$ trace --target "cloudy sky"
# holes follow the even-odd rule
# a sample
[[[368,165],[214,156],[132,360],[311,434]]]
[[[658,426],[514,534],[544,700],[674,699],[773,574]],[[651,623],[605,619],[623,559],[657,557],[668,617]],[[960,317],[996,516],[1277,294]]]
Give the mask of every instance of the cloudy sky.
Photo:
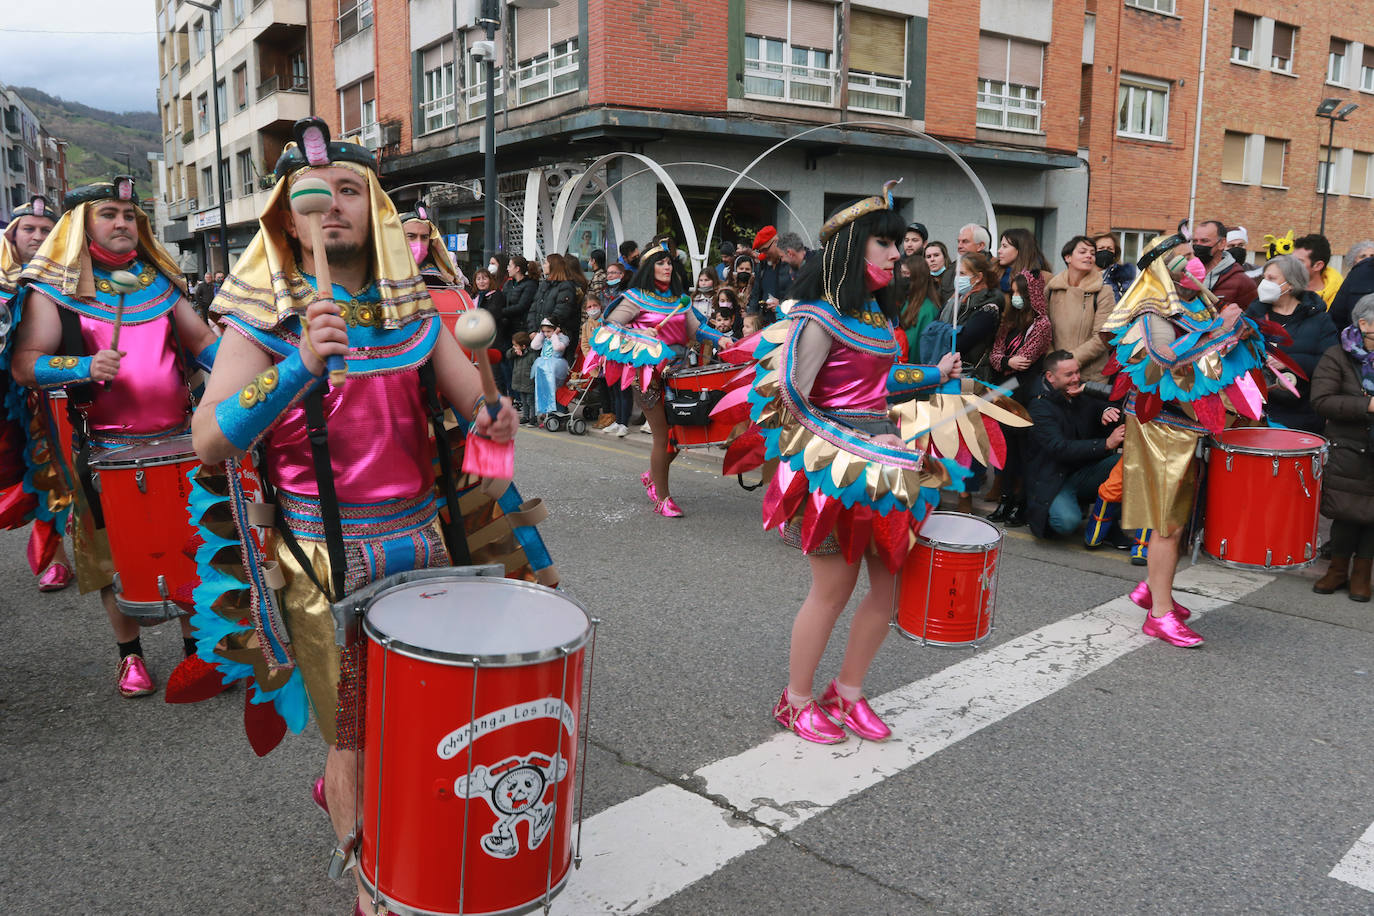
[[[156,0],[0,0],[0,83],[18,86],[34,86],[48,93],[96,107],[118,111],[156,111],[157,71]]]

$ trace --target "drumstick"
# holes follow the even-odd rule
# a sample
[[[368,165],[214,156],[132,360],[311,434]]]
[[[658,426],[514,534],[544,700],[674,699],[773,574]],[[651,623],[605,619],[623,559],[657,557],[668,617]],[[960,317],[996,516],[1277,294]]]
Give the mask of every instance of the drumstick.
[[[480,376],[487,409],[494,421],[500,410],[500,395],[494,379],[487,350],[494,341],[496,334],[496,323],[491,313],[480,307],[463,313],[455,323],[454,334],[458,341],[472,353]]]
[[[333,299],[333,285],[323,235],[322,216],[333,207],[333,196],[329,185],[321,179],[307,177],[297,180],[290,193],[290,204],[292,212],[307,219],[312,245],[317,283],[317,298]],[[326,359],[331,385],[341,385],[347,377],[347,367],[343,357],[333,353]],[[308,323],[303,316],[304,332],[308,334]]]
[[[110,349],[117,351],[125,308],[125,296],[139,289],[139,279],[129,271],[117,270],[110,273],[109,282],[119,296],[115,312],[113,332],[110,345]]]

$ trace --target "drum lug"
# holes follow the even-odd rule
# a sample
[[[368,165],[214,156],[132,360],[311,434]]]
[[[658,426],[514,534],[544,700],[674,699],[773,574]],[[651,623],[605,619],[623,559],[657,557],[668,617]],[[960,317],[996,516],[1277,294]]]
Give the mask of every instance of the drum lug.
[[[1308,499],[1311,499],[1312,495],[1308,488],[1303,471],[1299,463],[1296,468],[1300,483],[1305,495]]]
[[[1266,552],[1265,564],[1265,568],[1270,568],[1272,565],[1272,556],[1273,552],[1272,549],[1267,549]]]
[[[116,572],[113,577],[112,584],[113,590],[117,596],[118,595],[123,593],[121,578],[120,574]]]
[[[341,877],[349,866],[356,843],[356,831],[342,839],[338,845],[332,850],[327,868],[328,877],[336,881]]]
[[[1272,476],[1277,477],[1279,472],[1280,460],[1279,458],[1272,458]]]
[[[1233,468],[1232,467],[1234,454],[1228,451],[1226,454],[1225,463],[1225,468],[1227,472],[1231,472]]]
[[[1225,559],[1227,553],[1228,541],[1227,539],[1223,538],[1220,543],[1219,550],[1219,558]]]
[[[101,493],[101,483],[99,471],[92,471],[90,475],[92,489],[97,493]]]
[[[137,487],[140,492],[146,494],[146,487],[145,474],[144,469],[140,468],[135,471],[135,482]]]
[[[163,602],[170,600],[170,595],[166,583],[165,575],[158,575],[157,580],[157,584],[160,597],[165,601]]]
[[[1311,542],[1307,542],[1304,547],[1304,560],[1310,561],[1313,557],[1313,547]]]

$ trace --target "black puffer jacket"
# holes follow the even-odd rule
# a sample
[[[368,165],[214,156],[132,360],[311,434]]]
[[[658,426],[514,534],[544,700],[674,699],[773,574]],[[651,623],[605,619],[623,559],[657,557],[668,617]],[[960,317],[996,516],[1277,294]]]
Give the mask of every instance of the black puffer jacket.
[[[1034,536],[1045,537],[1048,531],[1049,508],[1070,473],[1104,458],[1110,451],[1105,443],[1109,430],[1100,420],[1108,402],[1086,392],[1071,399],[1046,384],[1043,377],[1038,381],[1029,409],[1033,425],[1029,428],[1030,444],[1025,470],[1028,522]]]
[[[526,330],[532,335],[538,332],[542,321],[547,318],[553,321],[556,327],[569,337],[569,345],[566,352],[570,355],[575,354],[580,324],[577,291],[576,287],[570,280],[554,281],[544,280],[539,283],[538,292],[526,318]]]
[[[1319,361],[1312,378],[1311,399],[1316,412],[1326,420],[1324,434],[1330,443],[1329,459],[1324,471],[1321,513],[1331,518],[1351,521],[1365,525],[1374,524],[1374,451],[1371,447],[1371,438],[1374,434],[1374,414],[1369,413],[1370,395],[1362,389],[1360,369],[1353,358],[1338,344],[1328,349]]]
[[[508,281],[503,290],[506,302],[503,312],[508,331],[512,335],[519,330],[525,330],[528,315],[534,303],[539,287],[539,282],[527,276],[518,281],[512,280]]]
[[[1338,341],[1338,333],[1327,312],[1323,300],[1311,290],[1302,292],[1295,310],[1290,316],[1273,313],[1265,303],[1256,301],[1246,310],[1246,316],[1254,320],[1267,319],[1283,327],[1292,339],[1292,344],[1279,348],[1303,369],[1310,379],[1322,355]],[[1321,434],[1325,422],[1312,407],[1310,395],[1310,381],[1294,377],[1301,397],[1295,397],[1283,386],[1277,385],[1269,390],[1266,412],[1275,421],[1287,427]]]

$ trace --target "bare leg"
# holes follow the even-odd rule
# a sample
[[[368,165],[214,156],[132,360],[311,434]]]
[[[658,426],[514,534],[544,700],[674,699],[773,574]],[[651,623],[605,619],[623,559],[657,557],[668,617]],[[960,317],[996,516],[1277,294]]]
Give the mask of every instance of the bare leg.
[[[1173,610],[1172,588],[1177,569],[1181,538],[1181,529],[1176,529],[1173,533],[1167,536],[1157,529],[1151,534],[1147,559],[1147,579],[1153,603],[1150,613],[1155,617],[1163,617]]]
[[[337,838],[341,841],[357,828],[358,751],[342,750],[335,746],[329,749],[325,767],[325,781],[324,785],[329,815]],[[364,913],[373,913],[371,895],[364,890],[359,872],[355,869],[354,874],[359,903]]]
[[[140,636],[140,626],[136,619],[122,613],[118,608],[112,587],[107,586],[100,590],[100,596],[117,642],[128,642]]]
[[[665,499],[670,495],[669,484],[669,468],[677,453],[669,453],[668,425],[662,400],[652,408],[645,408],[644,414],[652,433],[652,443],[650,459],[650,474],[659,499]]]
[[[791,639],[788,689],[795,697],[812,695],[814,675],[834,626],[853,592],[859,573],[859,566],[848,564],[842,554],[809,557],[812,574],[811,588],[794,621]]]
[[[851,624],[846,651],[838,679],[842,684],[860,688],[868,670],[890,628],[895,579],[879,559],[870,555],[867,559],[870,588],[858,606]]]

